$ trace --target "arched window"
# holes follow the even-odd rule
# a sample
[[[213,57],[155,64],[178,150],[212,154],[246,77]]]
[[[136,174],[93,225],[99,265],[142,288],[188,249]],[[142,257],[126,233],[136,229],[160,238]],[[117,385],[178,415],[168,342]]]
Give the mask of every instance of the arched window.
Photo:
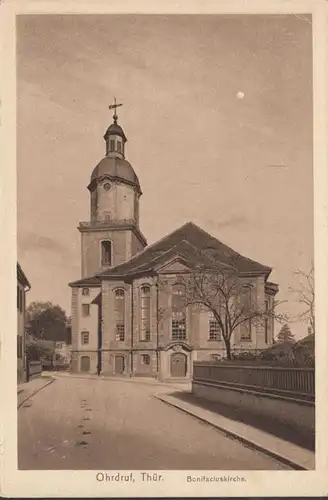
[[[101,242],[101,266],[111,266],[112,260],[112,245],[110,240],[104,240],[102,241]]]
[[[209,315],[209,340],[213,341],[216,340],[218,341],[221,340],[221,330],[220,326],[218,322],[214,316],[212,312],[210,312]]]
[[[115,292],[115,304],[114,308],[115,312],[116,336],[116,341],[121,342],[125,341],[125,291],[122,289],[116,289]]]
[[[141,311],[140,317],[141,323],[140,327],[141,333],[141,340],[145,341],[149,341],[151,336],[150,331],[151,324],[150,323],[150,286],[142,286],[140,290],[140,307]]]
[[[174,284],[172,287],[172,340],[186,340],[186,316],[185,293],[185,286],[181,284]]]
[[[244,317],[244,321],[240,324],[240,341],[251,341],[252,335],[252,286],[248,285],[242,286],[241,301],[241,317]]]

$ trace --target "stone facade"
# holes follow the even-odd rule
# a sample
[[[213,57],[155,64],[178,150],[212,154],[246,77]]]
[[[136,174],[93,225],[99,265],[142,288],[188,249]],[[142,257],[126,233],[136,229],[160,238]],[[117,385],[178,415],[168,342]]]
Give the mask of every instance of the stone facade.
[[[198,259],[198,253],[208,248],[221,261],[233,262],[242,280],[249,287],[251,300],[259,309],[271,308],[278,286],[267,281],[271,269],[240,255],[193,224],[188,223],[148,248],[139,227],[139,202],[141,191],[138,179],[131,165],[125,160],[124,153],[125,136],[114,117],[114,123],[105,134],[107,157],[93,170],[89,187],[90,194],[90,222],[80,223],[82,257],[81,262],[81,279],[71,284],[72,290],[72,355],[71,368],[73,372],[85,371],[115,376],[138,376],[155,377],[162,380],[192,377],[193,360],[211,360],[225,356],[226,351],[224,342],[219,334],[210,333],[214,321],[208,309],[198,304],[187,305],[185,311],[184,333],[180,335],[177,324],[173,317],[173,296],[178,277],[190,274],[191,263]],[[271,345],[273,340],[273,320],[246,326],[242,325],[234,331],[231,341],[232,351],[261,350]],[[102,262],[102,241],[109,242],[110,262]]]

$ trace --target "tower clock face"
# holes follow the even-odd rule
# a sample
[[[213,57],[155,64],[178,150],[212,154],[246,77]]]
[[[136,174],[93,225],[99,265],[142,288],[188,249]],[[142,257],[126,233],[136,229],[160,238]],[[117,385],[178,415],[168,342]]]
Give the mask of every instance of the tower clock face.
[[[106,191],[109,191],[111,187],[110,183],[105,183],[103,187]]]

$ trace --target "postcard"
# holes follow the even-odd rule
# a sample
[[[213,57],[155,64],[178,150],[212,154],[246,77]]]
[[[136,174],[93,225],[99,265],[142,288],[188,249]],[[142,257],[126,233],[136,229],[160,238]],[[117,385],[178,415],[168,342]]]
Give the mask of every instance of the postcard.
[[[328,188],[327,145],[327,1],[182,2],[112,1],[105,2],[5,1],[1,4],[2,22],[1,140],[3,155],[1,172],[2,244],[1,357],[3,410],[1,424],[1,494],[10,497],[177,497],[322,496],[327,494],[326,398],[327,390],[327,210]]]

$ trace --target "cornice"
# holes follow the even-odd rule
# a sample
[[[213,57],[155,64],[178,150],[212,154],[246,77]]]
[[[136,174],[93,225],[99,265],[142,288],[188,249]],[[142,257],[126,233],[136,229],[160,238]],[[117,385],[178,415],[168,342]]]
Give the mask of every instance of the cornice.
[[[81,233],[86,232],[95,232],[116,231],[122,231],[131,230],[139,239],[147,247],[147,241],[139,228],[132,221],[116,225],[114,221],[109,220],[107,221],[102,221],[101,225],[97,220],[93,225],[92,221],[85,223],[81,223],[77,228]]]
[[[119,184],[125,184],[130,186],[134,188],[134,189],[138,194],[141,197],[142,193],[140,186],[134,182],[127,179],[125,179],[119,176],[111,176],[107,174],[105,174],[92,180],[87,187],[88,191],[93,191],[96,187],[100,183],[105,180],[109,180],[114,183]]]

